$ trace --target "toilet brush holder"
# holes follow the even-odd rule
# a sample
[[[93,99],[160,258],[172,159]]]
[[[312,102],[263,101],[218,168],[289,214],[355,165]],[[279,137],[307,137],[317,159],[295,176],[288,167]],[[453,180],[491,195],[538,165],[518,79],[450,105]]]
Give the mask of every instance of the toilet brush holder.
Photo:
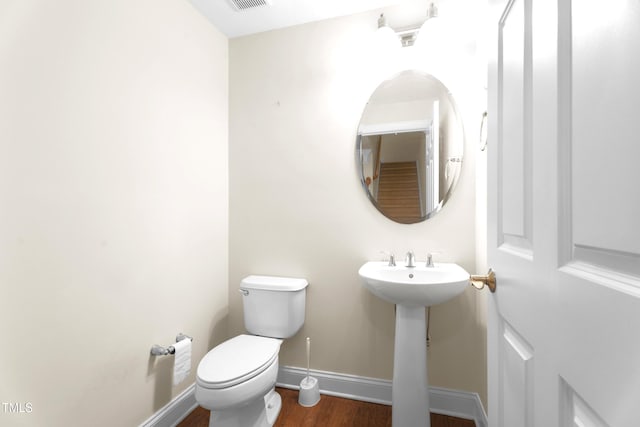
[[[307,367],[307,375],[302,380],[300,384],[298,403],[302,406],[307,407],[311,407],[317,404],[320,399],[319,385],[317,379],[309,375],[310,369],[310,347],[311,341],[308,336],[306,339]]]
[[[320,398],[320,394],[318,380],[314,377],[308,376],[303,378],[300,384],[298,403],[302,406],[307,407],[311,407],[315,405],[319,402]]]

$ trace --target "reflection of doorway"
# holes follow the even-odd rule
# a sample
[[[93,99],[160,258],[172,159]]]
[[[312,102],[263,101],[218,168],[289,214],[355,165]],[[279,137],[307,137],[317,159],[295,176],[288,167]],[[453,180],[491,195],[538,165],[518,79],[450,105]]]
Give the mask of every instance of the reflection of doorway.
[[[422,216],[420,204],[420,195],[417,168],[416,162],[386,162],[380,164],[380,169],[377,200],[379,208],[389,217],[401,223],[413,223],[419,221]]]
[[[379,181],[375,196],[379,208],[398,222],[409,223],[419,222],[428,212],[426,202],[427,194],[429,190],[426,171],[426,154],[429,137],[427,132],[422,130],[385,134],[380,136],[379,164]],[[382,170],[384,164],[385,171]],[[381,195],[381,190],[385,191]]]

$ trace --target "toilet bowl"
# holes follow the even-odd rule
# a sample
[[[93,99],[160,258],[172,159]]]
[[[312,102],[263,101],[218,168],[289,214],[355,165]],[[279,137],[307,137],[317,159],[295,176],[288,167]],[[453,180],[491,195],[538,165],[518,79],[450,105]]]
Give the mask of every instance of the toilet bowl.
[[[278,352],[282,341],[277,339],[246,335],[239,335],[221,344],[209,352],[198,365],[196,384],[196,399],[201,406],[212,411],[210,425],[237,426],[271,426],[280,408],[271,402],[271,408],[266,407],[270,402],[259,402],[274,390],[278,369]],[[267,409],[271,412],[277,411],[274,416],[269,417]],[[247,407],[253,404],[258,407],[253,410]],[[272,399],[280,399],[273,396],[268,396]],[[273,418],[272,423],[268,422],[269,418]]]
[[[243,296],[244,317],[247,330],[254,335],[242,334],[225,341],[208,352],[200,362],[197,369],[195,396],[199,405],[211,411],[209,427],[270,427],[275,423],[281,407],[281,398],[275,390],[275,385],[278,372],[278,354],[283,339],[293,336],[301,327],[304,322],[305,296],[306,280],[265,276],[250,276],[242,280],[240,290]]]

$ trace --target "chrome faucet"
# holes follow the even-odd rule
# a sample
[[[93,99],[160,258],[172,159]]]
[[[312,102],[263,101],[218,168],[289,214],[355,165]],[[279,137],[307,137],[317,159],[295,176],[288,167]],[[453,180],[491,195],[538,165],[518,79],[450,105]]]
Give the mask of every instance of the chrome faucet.
[[[408,251],[406,255],[406,267],[412,268],[415,267],[415,257],[413,252],[412,251]]]
[[[433,257],[432,253],[428,253],[427,256],[426,267],[429,268],[434,268]]]
[[[395,257],[396,256],[392,253],[390,254],[389,255],[389,261],[388,266],[392,267],[396,266]]]

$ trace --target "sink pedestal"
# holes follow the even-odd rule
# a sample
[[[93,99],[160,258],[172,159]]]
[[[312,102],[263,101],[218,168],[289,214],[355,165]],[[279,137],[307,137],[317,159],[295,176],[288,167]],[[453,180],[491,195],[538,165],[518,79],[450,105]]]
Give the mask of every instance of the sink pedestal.
[[[427,369],[426,338],[426,324],[425,307],[408,307],[397,303],[396,311],[393,381],[392,386],[392,426],[397,427],[430,427]]]

